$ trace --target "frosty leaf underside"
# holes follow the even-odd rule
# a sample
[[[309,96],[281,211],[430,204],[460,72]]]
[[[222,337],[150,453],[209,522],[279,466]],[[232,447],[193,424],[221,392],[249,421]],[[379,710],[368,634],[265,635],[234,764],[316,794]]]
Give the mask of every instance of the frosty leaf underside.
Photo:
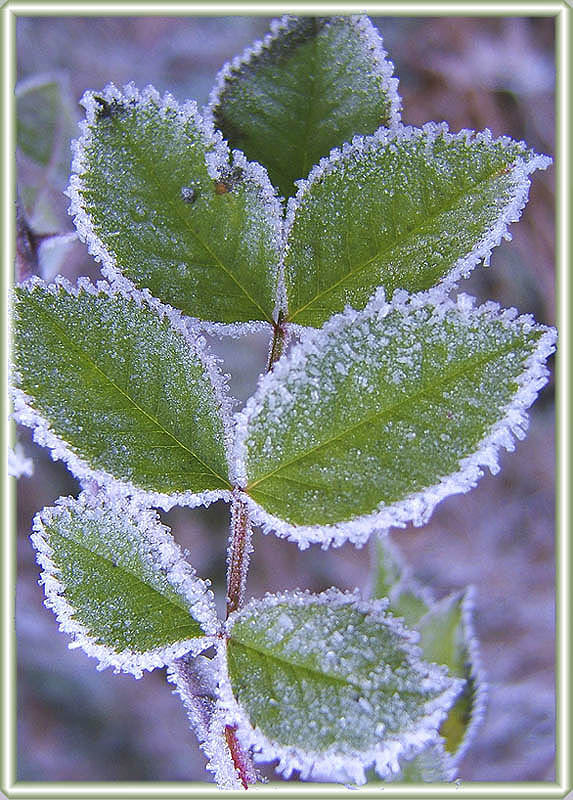
[[[483,715],[485,689],[481,673],[477,643],[473,629],[473,593],[471,587],[464,592],[457,592],[436,602],[432,600],[428,592],[409,573],[401,558],[386,537],[376,539],[376,569],[372,596],[376,598],[389,597],[388,611],[404,618],[408,626],[422,635],[419,644],[426,660],[447,666],[451,675],[461,678],[465,681],[463,689],[440,728],[440,735],[444,737],[445,751],[440,761],[450,770],[457,764]],[[408,774],[415,770],[423,771],[427,757],[421,754],[419,763],[410,763]]]
[[[212,597],[205,583],[197,578],[166,529],[160,524],[154,511],[117,506],[112,508],[98,501],[65,498],[55,508],[47,508],[36,517],[32,539],[37,551],[47,598],[46,604],[54,610],[63,630],[74,636],[76,646],[81,646],[88,654],[99,658],[101,667],[111,665],[140,677],[142,670],[161,666],[186,652],[204,649],[213,641],[207,637],[216,631],[216,617]]]
[[[405,127],[380,132],[332,154],[330,159],[314,170],[291,203],[284,268],[288,302],[288,319],[299,324],[320,327],[333,313],[342,311],[347,304],[362,309],[376,288],[383,285],[388,297],[398,288],[411,292],[428,289],[442,281],[460,279],[498,244],[509,223],[518,219],[527,197],[530,171],[546,167],[550,160],[527,150],[523,144],[504,139],[493,140],[489,134],[449,134],[444,126],[428,125],[421,129]]]
[[[359,134],[373,133],[379,126],[392,124],[397,118],[399,105],[392,65],[386,58],[379,34],[366,17],[284,17],[265,40],[226,67],[220,74],[211,102],[214,121],[232,147],[240,148],[249,159],[262,163],[268,170],[272,182],[286,198],[295,192],[294,181],[307,175],[312,167],[333,148]]]
[[[166,317],[138,297],[99,291],[85,282],[77,294],[59,285],[48,287],[38,281],[15,289],[15,364],[19,379],[19,388],[29,397],[27,407],[17,417],[24,424],[41,426],[43,419],[82,461],[80,471],[98,470],[142,489],[160,493],[201,492],[228,488],[222,397],[212,382],[208,360],[187,336]]]
[[[105,269],[113,276],[117,270],[141,288],[148,288],[154,296],[191,316],[223,323],[255,320],[271,322],[276,300],[276,284],[278,207],[264,170],[249,163],[239,154],[231,158],[226,145],[200,117],[194,104],[179,106],[169,95],[162,99],[151,88],[141,93],[129,85],[121,91],[111,85],[102,94],[88,93],[84,99],[88,113],[83,136],[76,147],[70,195],[79,233],[85,237],[93,254],[103,260]]]
[[[338,536],[358,542],[367,539],[375,513],[381,528],[413,521],[419,525],[443,496],[469,488],[481,474],[480,463],[496,469],[495,451],[501,446],[512,449],[512,434],[521,435],[526,419],[522,411],[530,405],[547,375],[542,362],[553,349],[554,332],[489,304],[473,311],[463,296],[457,305],[437,293],[387,304],[375,299],[364,312],[347,311],[307,338],[262,381],[239,421],[238,471],[251,501],[255,521],[303,544],[315,541],[325,543]]]
[[[286,773],[299,768],[303,778],[364,781],[364,767],[375,764],[378,774],[385,776],[395,770],[398,755],[417,751],[434,738],[433,733],[459,690],[459,682],[448,677],[445,669],[424,662],[408,631],[378,606],[357,601],[356,597],[331,590],[321,595],[286,594],[258,600],[232,616],[227,656],[230,682],[234,698],[249,724],[238,731],[265,759],[280,758],[279,770]]]

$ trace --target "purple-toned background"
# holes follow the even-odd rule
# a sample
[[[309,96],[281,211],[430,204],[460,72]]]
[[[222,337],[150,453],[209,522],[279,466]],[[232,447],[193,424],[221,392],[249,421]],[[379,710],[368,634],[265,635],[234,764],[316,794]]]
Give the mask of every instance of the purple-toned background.
[[[397,531],[392,535],[417,574],[439,596],[473,583],[477,588],[476,622],[490,690],[486,719],[459,770],[462,781],[546,781],[554,779],[554,488],[553,392],[550,384],[532,411],[529,437],[511,454],[503,455],[500,475],[484,477],[475,491],[443,502],[426,528]],[[17,597],[19,738],[18,778],[29,781],[206,781],[203,759],[189,731],[184,711],[159,670],[139,680],[95,671],[95,662],[79,651],[70,651],[50,612],[43,607],[33,552],[27,537],[34,512],[78,488],[63,466],[32,444],[27,430],[19,436],[35,465],[35,474],[19,482],[18,585]],[[399,78],[405,124],[447,120],[452,130],[489,127],[495,134],[524,139],[539,152],[554,154],[554,28],[552,18],[449,18],[375,18]],[[57,71],[67,74],[76,101],[86,88],[99,89],[108,82],[150,84],[183,100],[193,97],[203,104],[221,64],[267,31],[268,17],[76,17],[21,17],[18,21],[18,78]],[[490,269],[478,269],[462,289],[533,314],[540,322],[554,323],[554,168],[534,175],[530,201],[520,222],[512,227],[513,241],[497,247]],[[313,548],[301,554],[295,545],[256,533],[248,595],[296,587],[321,590],[333,584],[345,589],[367,584],[370,552],[348,546],[327,552]],[[176,510],[165,516],[200,575],[211,578],[216,593],[223,597],[228,510],[220,504],[204,511]],[[258,337],[246,347],[240,343],[215,343],[233,372],[232,387],[242,404],[253,390],[258,372],[264,369],[267,342]],[[80,244],[74,246],[63,272],[72,279],[81,274],[98,275],[98,269]],[[59,210],[62,230],[71,229],[64,197]]]

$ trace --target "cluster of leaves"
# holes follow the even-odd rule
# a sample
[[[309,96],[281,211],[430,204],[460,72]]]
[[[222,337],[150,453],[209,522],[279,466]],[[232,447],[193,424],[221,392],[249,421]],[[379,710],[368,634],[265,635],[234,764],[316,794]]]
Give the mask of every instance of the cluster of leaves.
[[[491,302],[477,308],[465,294],[452,299],[449,291],[500,242],[526,202],[532,172],[551,163],[519,142],[430,123],[419,130],[400,124],[397,83],[377,31],[365,17],[286,18],[276,22],[268,36],[222,70],[206,110],[132,85],[84,94],[87,116],[75,147],[69,195],[77,231],[101,266],[108,281],[46,284],[37,277],[16,287],[14,309],[15,415],[83,484],[80,498],[65,498],[36,516],[33,533],[47,598],[65,632],[103,667],[132,673],[167,666],[220,787],[233,788],[257,780],[248,752],[304,779],[362,783],[372,779],[450,780],[483,707],[467,592],[435,603],[408,575],[385,541],[380,540],[373,598],[340,592],[273,594],[241,606],[253,524],[304,547],[364,543],[374,531],[425,522],[441,498],[473,487],[486,466],[497,471],[497,451],[525,435],[526,411],[547,379],[545,360],[554,348],[555,332]],[[205,504],[222,499],[232,505],[227,621],[218,622],[209,584],[197,577],[154,510]],[[272,334],[269,369],[243,410],[233,416],[225,378],[206,344],[204,332],[241,336],[259,328]]]

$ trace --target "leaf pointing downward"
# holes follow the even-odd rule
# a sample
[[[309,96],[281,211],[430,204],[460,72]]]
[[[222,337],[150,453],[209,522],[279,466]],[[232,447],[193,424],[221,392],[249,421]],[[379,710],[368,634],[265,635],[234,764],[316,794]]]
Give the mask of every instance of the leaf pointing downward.
[[[365,542],[375,523],[379,528],[425,522],[438,501],[449,494],[469,489],[481,475],[481,464],[497,469],[496,450],[501,446],[513,449],[513,435],[521,437],[526,420],[524,411],[532,403],[547,374],[543,361],[553,349],[554,332],[489,303],[474,311],[464,295],[457,305],[436,292],[411,298],[397,297],[391,305],[375,298],[364,312],[347,311],[304,340],[262,380],[238,421],[237,469],[256,523],[305,546],[311,543]]]

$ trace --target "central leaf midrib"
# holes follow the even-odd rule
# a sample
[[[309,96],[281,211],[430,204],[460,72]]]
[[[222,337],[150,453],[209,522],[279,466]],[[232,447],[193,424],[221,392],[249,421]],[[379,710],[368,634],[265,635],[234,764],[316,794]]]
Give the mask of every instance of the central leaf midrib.
[[[320,679],[326,680],[359,690],[363,694],[365,694],[364,688],[358,683],[354,683],[351,679],[343,678],[337,675],[333,675],[325,671],[321,671],[313,667],[301,664],[282,655],[279,656],[261,648],[244,642],[237,638],[234,638],[231,632],[229,643],[233,642],[266,658],[287,665],[292,668],[303,670]]]
[[[265,311],[221,260],[218,256],[201,237],[191,224],[189,218],[183,214],[183,210],[167,195],[162,199],[163,205],[168,204],[182,223],[183,227],[188,229],[191,234],[200,245],[209,255],[215,263],[237,286],[253,306],[260,311],[264,319],[272,324],[272,316]],[[122,128],[119,121],[112,117],[112,122],[123,136],[122,141],[127,141],[134,156],[151,175],[156,188],[161,196],[161,183],[155,171],[153,163],[146,160],[134,142],[128,126]]]
[[[443,214],[454,210],[460,200],[472,193],[461,191],[449,196],[449,202],[435,207],[430,215],[424,214],[417,225],[409,229],[401,236],[381,247],[375,254],[359,265],[354,267],[334,283],[321,291],[287,317],[287,321],[291,322],[304,311],[317,303],[319,299],[333,292],[341,285],[355,277],[361,272],[365,270],[375,262],[383,258],[396,249],[404,246],[409,240],[423,231],[430,221],[434,222]],[[474,191],[485,185],[498,175],[498,169],[475,184]]]
[[[176,445],[189,454],[211,474],[230,487],[229,482],[219,474],[173,434],[168,430],[156,419],[144,409],[126,392],[110,377],[103,371],[93,359],[90,353],[82,348],[77,342],[70,338],[66,330],[53,318],[53,314],[48,310],[43,307],[40,303],[36,302],[36,307],[49,321],[53,325],[70,348],[82,354],[96,372],[104,378],[119,394],[127,399],[136,410],[152,422],[158,430],[166,435],[174,441]],[[31,294],[30,299],[34,302]]]
[[[93,558],[100,560],[109,568],[118,573],[123,573],[133,578],[136,582],[147,590],[164,599],[166,605],[173,606],[189,615],[190,620],[190,624],[199,627],[201,635],[205,634],[200,624],[192,615],[190,609],[186,606],[185,602],[176,592],[173,587],[174,597],[170,597],[154,587],[147,583],[136,573],[123,564],[115,564],[113,558],[102,554],[95,551],[72,536],[66,536],[64,532],[53,527],[50,536],[58,536],[66,541],[70,542]],[[160,607],[154,606],[154,610]]]
[[[304,452],[299,454],[253,482],[247,485],[246,492],[252,491],[258,484],[262,483],[293,464],[308,457],[312,453],[317,451],[348,435],[363,426],[371,423],[376,419],[386,416],[390,417],[397,408],[402,408],[406,405],[411,405],[422,397],[430,395],[435,388],[434,383],[428,383],[411,395],[401,398],[391,405],[367,417],[327,440],[318,444]],[[513,345],[509,344],[497,350],[488,356],[468,358],[454,371],[440,383],[440,387],[445,386],[462,375],[470,371],[470,366],[479,366],[487,363],[504,354],[509,352],[513,349]]]

